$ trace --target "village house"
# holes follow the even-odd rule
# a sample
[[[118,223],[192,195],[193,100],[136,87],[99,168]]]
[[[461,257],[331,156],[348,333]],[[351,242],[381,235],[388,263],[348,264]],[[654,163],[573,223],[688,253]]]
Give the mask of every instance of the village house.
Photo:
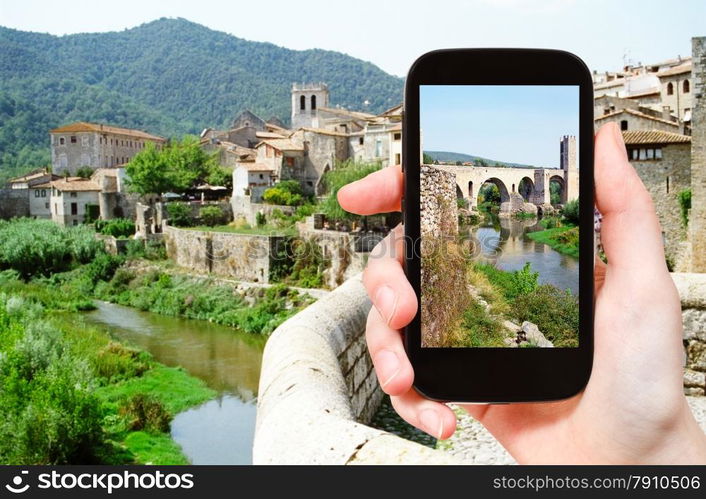
[[[682,220],[682,210],[679,199],[680,193],[690,188],[691,184],[691,137],[662,130],[630,130],[622,132],[630,162],[637,172],[652,198],[662,228],[666,257],[672,266],[676,267],[682,264],[684,242],[687,236],[686,228]]]
[[[99,195],[101,188],[95,180],[79,177],[67,177],[51,182],[51,215],[54,222],[63,226],[74,226],[94,220],[99,218]]]
[[[76,174],[80,168],[87,167],[93,170],[103,167],[112,167],[126,164],[138,153],[145,148],[147,143],[152,143],[159,148],[165,143],[166,139],[138,130],[84,122],[77,122],[50,130],[50,139],[52,162],[52,171],[57,174],[69,173]]]
[[[8,183],[8,187],[15,192],[18,193],[23,191],[27,199],[28,210],[26,214],[33,218],[51,218],[50,203],[50,182],[60,178],[60,176],[49,173],[46,169],[42,168],[30,172],[22,176],[11,179]]]

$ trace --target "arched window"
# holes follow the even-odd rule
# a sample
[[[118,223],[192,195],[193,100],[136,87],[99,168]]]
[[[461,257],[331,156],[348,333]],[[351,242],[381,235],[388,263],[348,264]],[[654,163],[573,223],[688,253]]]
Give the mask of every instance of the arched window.
[[[316,109],[316,97],[317,96],[313,95],[311,97],[311,109],[314,110]]]
[[[305,110],[306,108],[306,100],[305,96],[302,95],[300,98],[300,110]]]
[[[667,86],[667,95],[673,95],[674,89],[673,83],[671,82],[669,82]]]
[[[689,93],[690,91],[690,84],[688,79],[687,79],[683,81],[683,93]]]

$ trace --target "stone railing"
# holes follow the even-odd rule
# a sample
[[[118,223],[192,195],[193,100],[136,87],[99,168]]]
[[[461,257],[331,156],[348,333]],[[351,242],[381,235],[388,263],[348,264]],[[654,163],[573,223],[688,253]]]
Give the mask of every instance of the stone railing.
[[[284,323],[273,333],[265,348],[260,379],[256,430],[253,457],[255,464],[420,464],[460,463],[451,454],[428,448],[366,425],[378,408],[382,395],[365,345],[364,328],[370,305],[359,274]],[[687,359],[684,383],[686,394],[703,396],[706,372],[706,274],[672,274],[682,299],[685,345]]]
[[[706,274],[682,273],[676,273],[672,275],[680,295],[684,328],[684,344],[686,356],[686,367],[684,377],[684,387],[686,395],[699,395],[703,396],[706,392]]]
[[[364,329],[370,305],[359,275],[350,279],[335,290],[279,326],[268,341],[264,352],[260,382],[253,458],[254,464],[332,464],[457,463],[452,456],[400,438],[389,433],[366,426],[379,406],[382,396],[365,344]]]

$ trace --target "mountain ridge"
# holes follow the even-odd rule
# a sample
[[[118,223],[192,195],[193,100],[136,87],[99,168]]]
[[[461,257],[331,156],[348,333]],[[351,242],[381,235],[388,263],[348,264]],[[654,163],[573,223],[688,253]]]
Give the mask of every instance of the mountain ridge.
[[[161,18],[126,30],[101,33],[84,33],[59,36],[0,27],[0,168],[34,166],[48,162],[48,130],[71,121],[94,121],[143,129],[162,136],[179,136],[186,133],[197,133],[206,127],[225,128],[240,111],[248,109],[264,118],[276,116],[288,124],[290,113],[290,89],[293,82],[326,82],[330,90],[330,105],[378,113],[401,102],[403,79],[386,73],[373,64],[341,53],[320,49],[293,50],[267,42],[250,41],[180,18]]]

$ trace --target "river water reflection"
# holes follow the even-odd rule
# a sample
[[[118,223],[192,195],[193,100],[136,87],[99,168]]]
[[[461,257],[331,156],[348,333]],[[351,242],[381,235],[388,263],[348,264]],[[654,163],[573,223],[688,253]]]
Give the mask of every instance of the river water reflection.
[[[193,464],[248,464],[252,462],[252,445],[255,425],[256,399],[264,340],[230,328],[205,321],[169,317],[104,302],[96,302],[97,309],[86,314],[87,321],[104,326],[118,339],[126,341],[150,352],[157,361],[169,366],[181,366],[192,375],[205,381],[207,385],[219,392],[218,398],[176,415],[172,423],[172,438],[180,444],[185,454]]]
[[[538,230],[543,230],[536,219],[520,220],[501,218],[487,219],[480,226],[462,227],[463,233],[477,242],[481,257],[496,264],[498,268],[509,271],[520,270],[528,261],[533,271],[539,272],[539,282],[553,285],[563,290],[570,289],[573,294],[578,294],[578,260],[566,255],[561,254],[545,244],[530,239],[526,234]]]

